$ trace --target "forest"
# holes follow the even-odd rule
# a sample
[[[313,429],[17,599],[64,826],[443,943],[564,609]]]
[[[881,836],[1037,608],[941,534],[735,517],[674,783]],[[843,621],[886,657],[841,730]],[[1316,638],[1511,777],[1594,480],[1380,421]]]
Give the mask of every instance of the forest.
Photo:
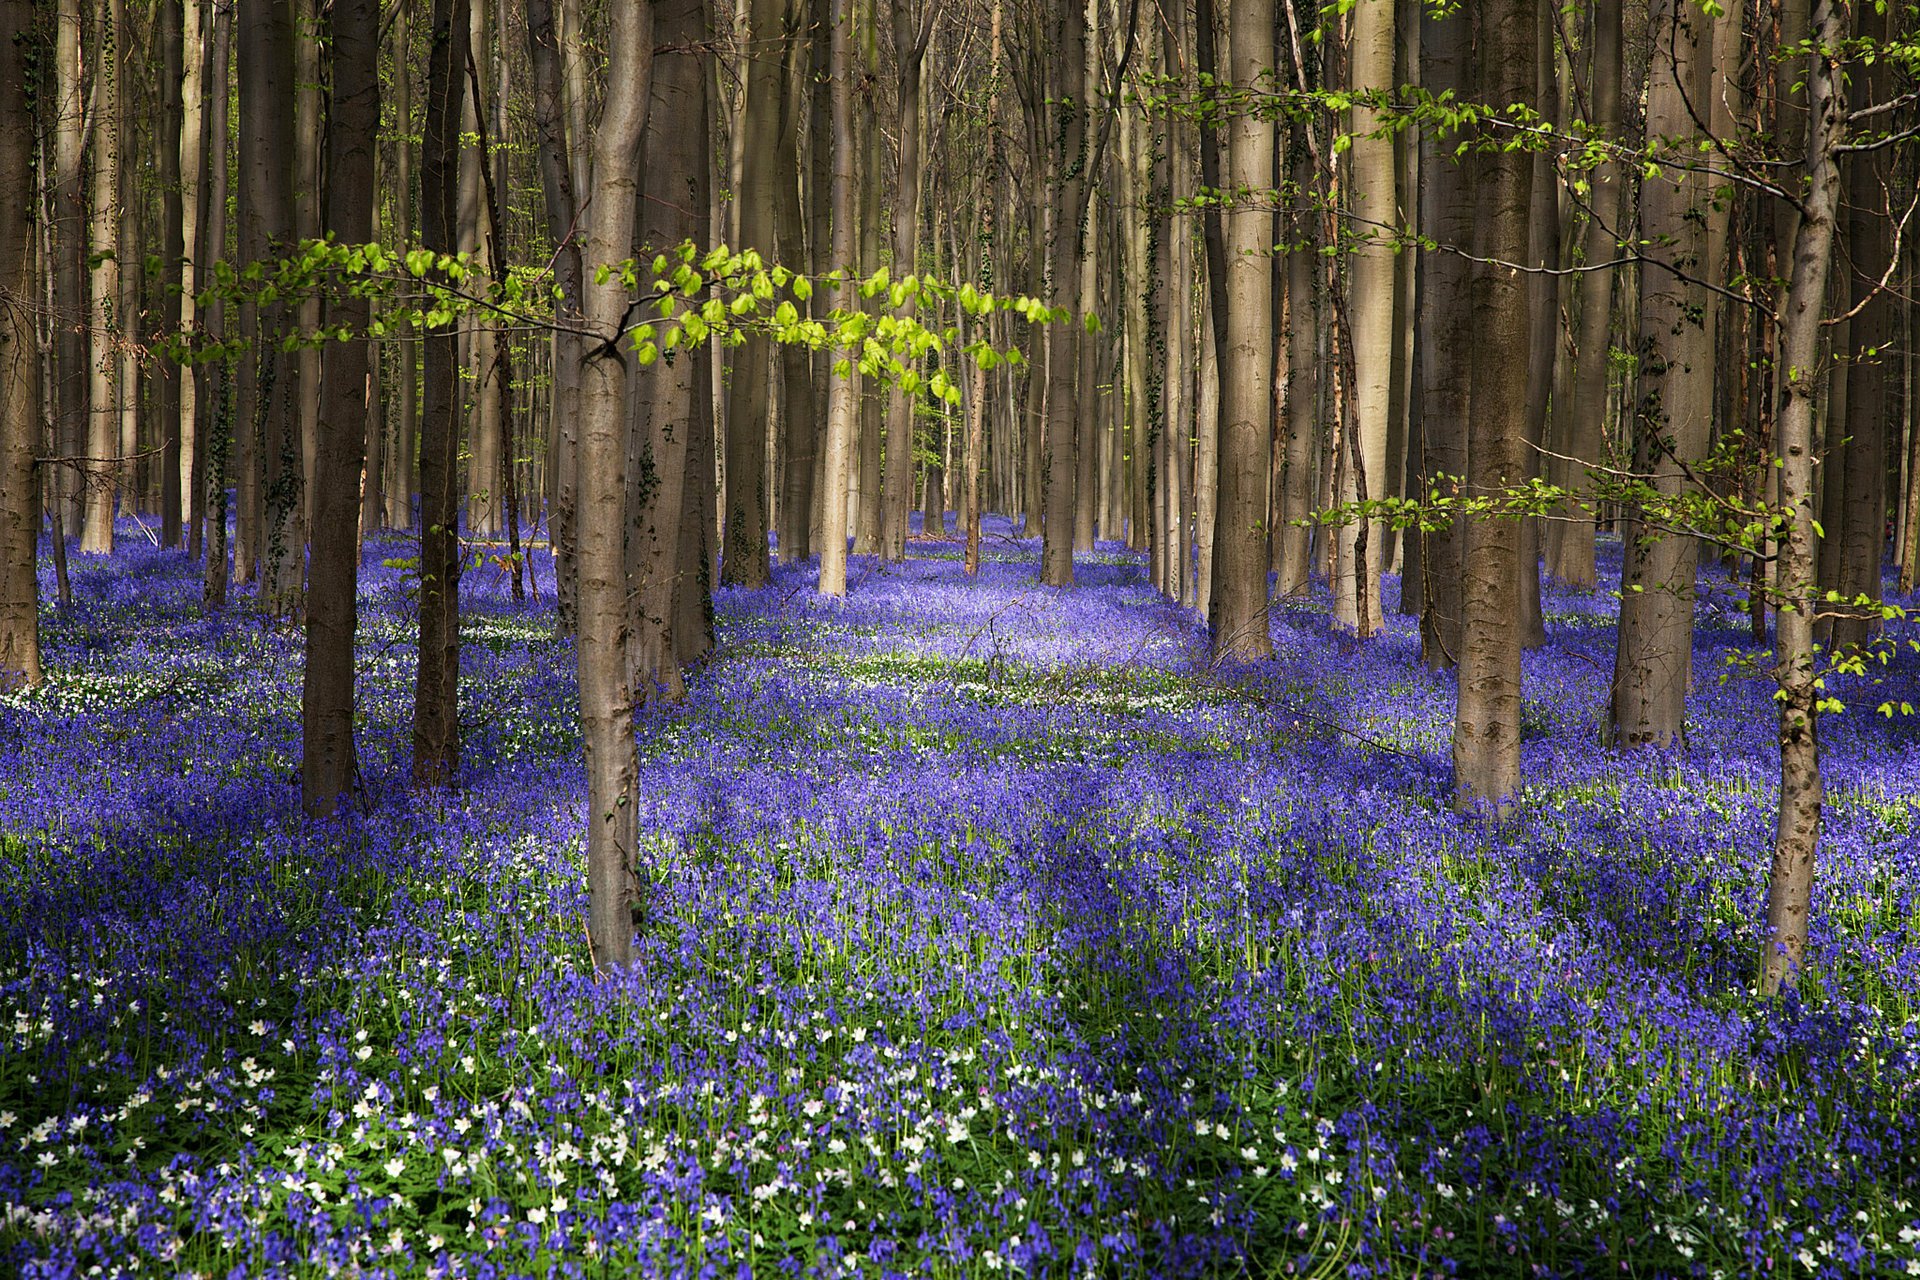
[[[1885,0],[0,0],[0,1272],[25,1276],[1920,1276],[1920,3]]]

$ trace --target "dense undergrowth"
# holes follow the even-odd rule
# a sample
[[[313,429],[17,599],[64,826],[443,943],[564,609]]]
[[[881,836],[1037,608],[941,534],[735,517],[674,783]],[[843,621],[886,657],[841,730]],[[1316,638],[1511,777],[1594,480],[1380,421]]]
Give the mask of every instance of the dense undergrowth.
[[[967,583],[954,544],[918,540],[905,567],[857,567],[850,600],[826,604],[790,569],[768,591],[719,599],[720,648],[683,705],[641,718],[643,869],[649,905],[630,979],[596,984],[586,966],[572,657],[545,610],[514,611],[491,565],[466,579],[463,790],[451,797],[403,790],[413,660],[405,570],[373,569],[362,608],[362,806],[324,827],[297,820],[298,642],[242,611],[203,618],[192,565],[141,545],[76,569],[74,614],[46,619],[51,685],[0,704],[0,1269],[35,1275],[1573,1275],[1920,1274],[1920,843],[1915,814],[1920,725],[1870,714],[1887,695],[1920,701],[1911,660],[1823,729],[1831,790],[1805,995],[1768,1005],[1750,989],[1775,766],[1767,686],[1750,677],[1714,681],[1745,620],[1707,604],[1689,750],[1618,758],[1598,743],[1613,638],[1608,597],[1549,597],[1551,645],[1528,656],[1523,811],[1498,831],[1447,812],[1448,679],[1421,671],[1406,620],[1365,646],[1331,635],[1318,598],[1276,611],[1274,664],[1210,671],[1197,625],[1159,600],[1123,551],[1088,559],[1072,594],[1037,587],[1034,548],[995,524],[987,569]]]

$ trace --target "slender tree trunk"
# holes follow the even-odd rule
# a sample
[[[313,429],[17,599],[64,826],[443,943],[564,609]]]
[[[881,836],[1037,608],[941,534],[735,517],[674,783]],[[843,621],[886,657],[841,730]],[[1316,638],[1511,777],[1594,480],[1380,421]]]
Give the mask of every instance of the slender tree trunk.
[[[1302,199],[1288,218],[1286,263],[1287,375],[1283,406],[1284,438],[1278,519],[1275,594],[1282,597],[1304,594],[1309,586],[1311,529],[1300,523],[1311,513],[1317,365],[1316,340],[1319,330],[1317,220]],[[1289,148],[1289,180],[1297,192],[1313,190],[1312,157],[1302,130],[1296,126]]]
[[[1376,135],[1383,122],[1379,113],[1365,106],[1354,106],[1350,119],[1352,200],[1360,243],[1350,256],[1350,290],[1356,382],[1351,389],[1358,436],[1347,444],[1359,463],[1346,469],[1353,478],[1364,478],[1370,499],[1386,494],[1395,340],[1395,298],[1398,257],[1390,240],[1398,215],[1393,137]],[[1384,521],[1343,523],[1336,532],[1341,544],[1339,562],[1348,568],[1334,582],[1335,623],[1364,637],[1383,629],[1379,579],[1387,536]],[[1394,80],[1395,0],[1359,0],[1352,12],[1351,88],[1360,93],[1392,89]],[[1360,493],[1350,484],[1340,497],[1343,504],[1359,501]],[[1358,540],[1363,531],[1367,534],[1365,557],[1359,554]]]
[[[785,393],[786,465],[776,538],[780,563],[803,561],[813,553],[810,540],[818,427],[811,353],[800,344],[784,344],[780,353],[782,387]],[[807,260],[801,197],[800,144],[803,103],[802,92],[810,64],[811,39],[805,21],[808,10],[805,0],[790,0],[782,74],[782,107],[775,211],[780,262],[796,271],[804,270]],[[825,139],[812,139],[811,146],[825,146]]]
[[[202,323],[197,295],[206,277],[202,211],[207,181],[203,133],[206,110],[209,37],[206,20],[212,6],[197,0],[185,0],[183,12],[184,66],[182,92],[183,117],[176,161],[182,188],[182,269],[177,331],[184,338],[197,343]],[[198,559],[203,548],[201,481],[204,447],[199,431],[199,399],[205,392],[205,377],[197,366],[183,362],[179,367],[178,421],[172,430],[176,444],[180,515],[189,559]]]
[[[411,338],[398,344],[396,354],[398,378],[398,421],[394,435],[395,447],[386,482],[387,524],[396,530],[413,528],[413,501],[419,425],[419,373],[421,342]],[[412,24],[415,0],[398,0],[393,20],[393,94],[402,140],[395,148],[394,234],[398,244],[411,246],[414,232],[413,201],[413,150],[407,141],[413,129]],[[556,261],[556,277],[563,269],[565,250]],[[564,278],[555,281],[564,288]]]
[[[7,391],[0,399],[0,694],[42,684],[38,629],[37,547],[40,518],[40,499],[34,460],[41,433],[41,361],[33,309],[23,302],[38,295],[36,238],[35,118],[30,105],[31,58],[36,25],[34,0],[0,0],[0,296],[8,300],[0,309],[0,383]]]
[[[580,400],[582,416],[579,485],[578,669],[588,780],[588,843],[589,937],[595,968],[603,972],[629,965],[634,931],[637,781],[632,688],[627,678],[624,529],[625,379],[630,354],[622,325],[629,299],[617,273],[584,286],[585,315],[596,336],[584,345]],[[652,5],[632,4],[614,7],[609,48],[608,94],[594,139],[594,192],[588,210],[585,258],[596,266],[622,261],[631,251],[639,192],[637,178],[649,104],[653,39]]]
[[[162,207],[162,257],[163,331],[168,337],[182,332],[183,283],[187,253],[181,166],[182,152],[184,71],[183,0],[159,0],[155,7],[160,57],[159,181]],[[157,415],[160,431],[161,544],[172,549],[181,545],[183,528],[180,434],[182,384],[186,376],[186,366],[168,364],[159,369]]]
[[[195,495],[202,504],[204,551],[203,572],[203,605],[209,612],[225,607],[228,580],[227,492],[232,436],[234,386],[232,358],[223,355],[204,367],[210,372],[205,395],[197,398],[196,439],[205,442],[198,452],[202,460],[194,480]],[[209,264],[225,261],[229,254],[229,222],[226,211],[229,186],[228,135],[233,17],[231,7],[215,2],[208,13],[211,38],[207,67],[208,100],[202,138],[202,151],[208,177],[198,241]],[[227,302],[216,293],[211,299],[202,326],[205,342],[218,345],[228,340]]]
[[[1833,620],[1832,645],[1841,650],[1866,644],[1882,630],[1879,611],[1886,530],[1887,488],[1886,449],[1889,421],[1889,365],[1900,348],[1893,342],[1892,297],[1880,285],[1893,263],[1888,202],[1893,174],[1886,150],[1857,153],[1847,160],[1848,200],[1844,232],[1850,269],[1847,278],[1849,307],[1858,309],[1850,324],[1847,375],[1848,389],[1844,421],[1847,443],[1842,463],[1844,497],[1840,520],[1828,527],[1838,536],[1836,585],[1843,603],[1858,610]],[[1876,102],[1884,98],[1888,79],[1884,60],[1854,72],[1863,102]],[[1888,32],[1888,14],[1862,5],[1855,25],[1860,38],[1883,44]]]
[[[421,543],[419,625],[413,736],[413,779],[417,786],[447,786],[456,780],[460,748],[458,722],[459,624],[458,456],[460,401],[457,331],[445,326],[425,336],[425,390],[420,441]],[[436,253],[453,253],[457,246],[459,186],[459,131],[469,34],[467,0],[433,0],[431,46],[421,170],[422,247]],[[627,241],[612,260],[623,260],[630,246]]]
[[[1610,268],[1583,271],[1579,281],[1580,305],[1572,398],[1563,413],[1567,460],[1560,467],[1562,485],[1577,490],[1589,483],[1585,472],[1600,465],[1605,436],[1614,270]],[[1622,61],[1622,0],[1596,0],[1593,18],[1593,39],[1589,97],[1592,131],[1604,138],[1615,138],[1620,130]],[[1605,159],[1589,173],[1588,214],[1584,236],[1583,263],[1590,268],[1615,259],[1622,236],[1619,224],[1621,201],[1618,165]],[[1597,584],[1593,519],[1569,510],[1568,519],[1549,543],[1549,575],[1575,590],[1590,590]]]
[[[1706,322],[1711,296],[1697,281],[1714,275],[1706,231],[1707,184],[1690,173],[1668,170],[1643,180],[1640,201],[1641,236],[1657,248],[1640,272],[1640,386],[1634,467],[1662,494],[1679,495],[1687,482],[1682,473],[1705,454],[1713,401],[1714,351]],[[1666,534],[1630,518],[1624,533],[1623,591],[1614,674],[1611,721],[1617,746],[1664,745],[1684,740],[1686,699],[1691,679],[1692,634],[1698,542],[1686,534]],[[1651,13],[1653,49],[1648,96],[1648,137],[1676,140],[1682,157],[1695,155],[1700,131],[1691,104],[1706,101],[1710,46],[1705,16],[1680,0],[1660,0]]]
[[[698,577],[699,567],[682,553],[683,506],[688,499],[690,439],[696,400],[706,394],[693,353],[679,350],[643,369],[629,369],[628,380],[637,384],[641,420],[633,425],[642,438],[641,483],[628,490],[629,599],[632,605],[630,682],[639,700],[677,701],[684,693],[684,680],[672,631],[682,577]],[[683,241],[699,239],[709,196],[705,46],[708,34],[702,0],[656,0],[654,19],[659,50],[653,60],[644,154],[647,193],[641,216],[642,258],[673,251]]]
[[[1262,195],[1254,194],[1249,206],[1225,215],[1225,279],[1228,301],[1225,349],[1221,360],[1219,495],[1213,546],[1213,590],[1208,615],[1214,659],[1256,660],[1272,657],[1267,595],[1267,492],[1269,488],[1272,391],[1272,268],[1268,255],[1275,240],[1272,216]],[[1275,12],[1272,0],[1233,0],[1229,10],[1229,78],[1237,88],[1250,88],[1275,66]],[[1263,193],[1273,188],[1273,122],[1245,111],[1229,122],[1229,183],[1233,189]]]
[[[89,113],[92,137],[90,388],[86,451],[88,458],[79,551],[84,554],[110,554],[114,547],[114,510],[119,468],[114,461],[119,454],[119,344],[125,335],[119,310],[120,276],[118,197],[119,193],[121,92],[124,78],[121,46],[126,26],[123,0],[105,0],[96,12],[92,48],[96,61]]]
[[[1048,248],[1048,287],[1053,298],[1070,297],[1077,291],[1083,246],[1081,217],[1085,206],[1088,98],[1085,83],[1086,20],[1081,6],[1071,2],[1058,6],[1049,92],[1054,143],[1051,193],[1054,218]],[[1080,404],[1077,390],[1082,324],[1079,316],[1049,327],[1048,336],[1041,582],[1050,587],[1074,585],[1073,546],[1077,472],[1075,449],[1078,417],[1092,407]]]
[[[242,184],[239,203],[243,262],[269,265],[291,252],[294,244],[294,28],[290,0],[259,0],[240,15],[239,99]],[[298,361],[280,349],[293,321],[285,302],[276,298],[254,304],[253,348],[245,365],[253,396],[241,402],[257,416],[256,491],[261,521],[259,532],[260,605],[270,618],[293,619],[298,615],[305,560],[297,411],[299,400]],[[254,423],[242,420],[242,439],[255,436]]]
[[[1833,0],[1816,0],[1812,26],[1816,43],[1805,77],[1808,106],[1802,201],[1781,335],[1781,406],[1778,418],[1780,504],[1788,511],[1776,561],[1776,680],[1781,769],[1779,806],[1759,964],[1759,989],[1769,996],[1795,983],[1804,960],[1823,796],[1817,733],[1819,680],[1812,627],[1816,602],[1813,558],[1815,485],[1813,420],[1822,322],[1825,312],[1841,185],[1838,150],[1845,137],[1846,97],[1838,63],[1849,26],[1848,7]]]
[[[311,580],[306,621],[306,655],[302,694],[302,804],[309,816],[328,817],[358,781],[353,729],[359,505],[357,487],[362,466],[370,345],[364,336],[370,319],[369,299],[343,288],[330,301],[326,324],[339,335],[323,349],[323,387],[315,454]],[[380,120],[379,0],[332,0],[326,11],[332,90],[327,122],[326,227],[341,244],[364,244],[372,239],[375,196],[374,148]]]
[[[306,242],[321,233],[322,141],[322,102],[319,0],[293,0],[294,38],[294,201],[293,242]],[[289,361],[297,369],[295,411],[297,415],[298,501],[303,530],[311,524],[315,495],[310,481],[316,470],[319,432],[321,350],[315,345],[305,342]],[[295,328],[303,338],[318,332],[323,306],[318,296],[303,298],[297,306]],[[297,556],[304,559],[304,544]]]
[[[727,404],[725,540],[721,567],[724,584],[755,588],[770,582],[768,534],[767,423],[770,409],[768,341],[756,336],[732,350],[731,384]],[[743,114],[745,141],[742,178],[738,188],[739,248],[757,250],[771,262],[778,250],[776,216],[782,95],[781,59],[771,52],[780,48],[783,0],[751,0],[749,40],[762,44],[770,53],[746,61]]]
[[[1561,229],[1553,161],[1543,152],[1533,153],[1528,262],[1536,271],[1527,281],[1527,302],[1531,325],[1526,397],[1529,412],[1525,447],[1527,470],[1523,479],[1529,481],[1541,477],[1558,364],[1560,321],[1559,280]],[[1538,648],[1546,643],[1540,581],[1541,531],[1539,517],[1528,516],[1521,519],[1518,561],[1519,623],[1525,648]],[[1553,12],[1544,8],[1536,8],[1536,102],[1544,118],[1560,122]]]
[[[81,0],[56,0],[54,45],[55,107],[53,118],[52,241],[55,429],[52,453],[67,457],[87,454],[91,387],[88,371],[88,333],[90,320],[85,267],[88,255],[88,209],[84,181],[86,119]],[[60,466],[52,471],[52,504],[60,507],[55,532],[78,518],[87,473],[79,466]]]
[[[923,58],[932,30],[937,0],[918,5],[912,0],[891,0],[896,100],[897,155],[892,188],[892,277],[897,281],[917,272],[923,158],[920,89]],[[887,431],[881,488],[880,554],[885,562],[904,559],[913,493],[915,396],[896,385],[888,387]]]
[[[469,326],[474,391],[468,454],[466,511],[469,536],[496,540],[504,529],[503,473],[510,422],[503,410],[503,388],[496,384],[505,371],[498,355],[506,337],[493,316],[475,315]],[[501,275],[501,263],[493,256],[505,247],[489,244],[485,229],[485,191],[496,158],[483,146],[463,149],[461,233],[463,245],[477,252],[488,275]],[[484,139],[493,96],[489,42],[490,0],[471,0],[469,64],[459,72],[469,92],[470,133]]]
[[[822,596],[839,597],[846,594],[848,490],[860,398],[858,360],[849,352],[842,372],[837,368],[829,382],[820,562],[817,589]],[[847,270],[836,305],[850,311],[858,305],[858,291],[850,266],[855,251],[854,196],[856,142],[854,137],[852,95],[853,61],[848,0],[832,0],[830,23],[831,29],[832,227],[832,259],[838,269]]]
[[[1428,493],[1438,489],[1443,497],[1456,494],[1469,464],[1470,358],[1479,336],[1468,337],[1472,302],[1472,271],[1464,254],[1472,251],[1477,213],[1473,166],[1454,155],[1460,137],[1431,128],[1422,133],[1421,218],[1423,233],[1438,243],[1435,251],[1422,251],[1417,303],[1420,346],[1422,470]],[[1461,650],[1464,521],[1455,518],[1421,534],[1422,660],[1430,670],[1457,667]],[[1430,93],[1463,96],[1471,92],[1469,19],[1464,15],[1445,18],[1425,17],[1423,84]]]
[[[1455,809],[1504,808],[1520,787],[1521,635],[1513,624],[1517,611],[1519,529],[1513,520],[1483,516],[1467,519],[1462,559],[1463,597],[1457,697],[1453,736]],[[1468,484],[1472,494],[1492,494],[1519,482],[1526,472],[1527,407],[1523,382],[1513,372],[1527,368],[1529,334],[1525,281],[1512,271],[1483,269],[1475,282],[1470,394],[1473,410],[1468,429]],[[1483,0],[1478,7],[1479,100],[1499,104],[1530,103],[1536,90],[1534,8],[1521,0]],[[1525,150],[1498,149],[1477,155],[1476,208],[1489,258],[1522,261],[1527,249],[1532,162]]]
[[[577,201],[566,129],[564,64],[556,32],[553,0],[527,0],[528,48],[533,77],[533,119],[547,233],[555,248],[554,264],[558,326],[552,340],[553,382],[549,430],[551,475],[548,526],[556,576],[555,591],[560,631],[571,634],[575,618],[575,528],[581,339],[573,330],[580,328],[583,267],[576,225]]]

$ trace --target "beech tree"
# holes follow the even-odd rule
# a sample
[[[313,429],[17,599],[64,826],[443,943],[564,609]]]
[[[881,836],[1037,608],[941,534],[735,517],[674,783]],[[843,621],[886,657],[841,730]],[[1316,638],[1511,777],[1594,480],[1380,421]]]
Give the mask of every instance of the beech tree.
[[[37,558],[40,500],[35,463],[40,437],[40,358],[33,300],[40,295],[36,246],[35,116],[31,108],[32,42],[36,5],[30,0],[5,0],[0,5],[0,386],[6,389],[0,404],[0,693],[42,683],[39,648]]]

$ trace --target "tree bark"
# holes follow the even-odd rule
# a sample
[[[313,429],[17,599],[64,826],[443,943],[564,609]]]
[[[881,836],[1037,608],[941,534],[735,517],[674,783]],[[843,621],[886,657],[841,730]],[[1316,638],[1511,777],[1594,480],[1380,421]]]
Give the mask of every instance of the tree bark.
[[[1768,997],[1795,983],[1804,960],[1823,796],[1817,732],[1820,694],[1813,626],[1816,597],[1814,578],[1814,399],[1817,388],[1821,323],[1824,318],[1841,183],[1838,149],[1845,139],[1846,96],[1838,62],[1849,31],[1849,9],[1835,0],[1817,0],[1813,16],[1814,49],[1805,76],[1808,109],[1801,209],[1780,337],[1781,408],[1778,416],[1780,505],[1789,512],[1779,539],[1775,585],[1779,608],[1776,621],[1775,666],[1781,770],[1779,804],[1759,962],[1759,990]]]
[[[1047,249],[1049,295],[1057,300],[1077,295],[1083,250],[1082,217],[1085,206],[1088,103],[1085,84],[1086,23],[1084,10],[1071,0],[1058,7],[1050,75],[1051,137],[1055,140],[1052,161],[1052,223]],[[1057,588],[1074,585],[1073,547],[1077,473],[1076,444],[1078,417],[1091,407],[1078,404],[1077,388],[1083,317],[1075,315],[1048,328],[1043,478],[1044,482],[1041,583]]]
[[[557,327],[551,342],[553,382],[549,428],[550,483],[549,540],[554,559],[556,607],[560,632],[571,634],[575,623],[575,528],[581,339],[575,332],[581,321],[582,260],[576,224],[578,208],[566,128],[564,65],[556,33],[553,0],[527,0],[527,43],[533,79],[533,119],[547,233],[556,248],[554,258]]]
[[[779,563],[802,561],[812,555],[811,533],[818,427],[811,353],[803,345],[783,344],[780,354],[786,445],[786,462],[776,539]],[[808,31],[806,0],[789,0],[782,68],[782,109],[776,185],[776,239],[781,264],[797,272],[806,270],[807,252],[801,198],[800,143],[803,102],[802,93],[810,64],[811,40],[817,37]],[[810,146],[825,146],[825,139],[811,139]]]
[[[386,517],[389,528],[412,529],[414,520],[413,501],[418,460],[420,341],[408,340],[398,344],[396,359],[398,367],[398,418],[393,459],[386,478]],[[393,20],[393,89],[396,116],[410,137],[413,118],[412,25],[415,0],[398,0]],[[413,237],[413,149],[403,141],[395,150],[394,237],[400,245],[411,245]],[[556,258],[556,277],[562,269],[563,259]]]
[[[1437,489],[1442,497],[1452,496],[1467,473],[1469,458],[1471,332],[1467,320],[1473,308],[1472,271],[1465,256],[1474,244],[1476,201],[1474,166],[1454,155],[1459,136],[1428,128],[1422,134],[1421,219],[1423,233],[1437,242],[1437,250],[1421,252],[1417,305],[1421,387],[1421,466],[1424,499]],[[1457,667],[1461,649],[1464,520],[1452,517],[1421,533],[1421,660],[1430,670]],[[1467,95],[1472,88],[1469,19],[1465,14],[1440,19],[1425,15],[1422,84],[1433,94]]]
[[[1714,352],[1706,319],[1712,298],[1698,281],[1713,276],[1704,209],[1710,193],[1705,181],[1686,171],[1666,169],[1642,182],[1640,202],[1641,237],[1653,248],[1640,273],[1640,381],[1634,470],[1663,495],[1678,496],[1687,484],[1683,473],[1705,454],[1713,401]],[[1623,530],[1622,598],[1613,684],[1611,722],[1616,746],[1666,745],[1684,740],[1686,701],[1691,679],[1693,614],[1698,542],[1687,534],[1665,534],[1630,515]],[[1681,0],[1660,0],[1650,15],[1654,50],[1649,75],[1648,138],[1668,140],[1683,160],[1696,155],[1701,132],[1693,104],[1706,102],[1710,67],[1707,19]]]
[[[847,353],[845,374],[836,371],[829,382],[820,557],[817,591],[825,597],[845,596],[848,547],[848,487],[855,460],[853,456],[860,395],[857,353]],[[847,273],[835,304],[849,312],[858,306],[858,292],[851,266],[855,250],[854,197],[856,143],[854,135],[852,97],[853,60],[848,0],[832,0],[830,24],[832,163],[832,262]]]
[[[731,379],[727,407],[725,516],[722,583],[754,589],[770,582],[770,556],[768,543],[767,438],[770,356],[768,340],[755,335],[732,350]],[[776,190],[782,107],[781,58],[766,56],[747,59],[744,76],[742,177],[737,191],[740,250],[758,250],[771,264],[777,253]],[[783,0],[751,0],[748,39],[775,50],[780,46]]]
[[[1390,239],[1399,220],[1393,137],[1376,135],[1383,123],[1380,112],[1356,104],[1350,117],[1352,202],[1360,241],[1349,257],[1355,384],[1352,390],[1358,437],[1347,444],[1360,465],[1347,468],[1349,476],[1365,479],[1368,497],[1376,500],[1387,493],[1389,427],[1395,343],[1395,298],[1398,258]],[[1384,521],[1365,521],[1366,553],[1361,558],[1356,541],[1364,530],[1361,521],[1342,524],[1337,531],[1342,569],[1334,584],[1335,624],[1364,637],[1378,633],[1384,626],[1380,600],[1381,557],[1388,540]],[[1391,90],[1394,80],[1395,0],[1359,0],[1352,12],[1351,88],[1358,93]],[[1361,494],[1350,483],[1340,497],[1343,504],[1358,501]]]
[[[421,505],[420,600],[413,736],[413,781],[420,786],[449,786],[456,780],[460,750],[458,722],[459,622],[458,454],[460,398],[457,331],[443,326],[424,337],[424,391],[419,460]],[[459,132],[468,43],[467,0],[433,0],[425,127],[422,150],[421,247],[437,254],[452,254],[457,249],[459,180]],[[625,258],[626,247],[612,260]]]
[[[155,9],[160,57],[159,181],[162,207],[162,259],[163,333],[170,336],[182,332],[183,290],[187,251],[182,179],[184,65],[183,0],[158,0]],[[183,529],[181,452],[180,443],[182,385],[187,375],[187,366],[168,363],[159,370],[157,416],[160,432],[161,543],[170,549],[181,546]]]
[[[233,361],[224,354],[205,367],[211,374],[196,402],[199,465],[193,480],[194,493],[201,504],[201,518],[195,522],[203,528],[203,607],[212,612],[225,606],[228,580],[227,491],[232,432]],[[211,38],[206,74],[208,102],[203,123],[202,153],[207,175],[206,194],[200,208],[200,229],[196,238],[209,265],[228,259],[229,229],[226,210],[229,185],[228,135],[233,16],[231,6],[215,3],[210,6],[209,23]],[[215,293],[200,324],[206,343],[223,344],[228,336],[227,301]]]
[[[41,503],[34,460],[41,434],[41,371],[34,310],[25,303],[39,294],[36,245],[35,117],[29,103],[36,6],[32,0],[0,0],[0,299],[0,382],[7,390],[0,402],[0,694],[42,684],[38,628],[37,549]]]
[[[240,13],[239,88],[241,257],[244,263],[271,267],[294,248],[293,164],[294,48],[293,17],[289,0],[259,0]],[[298,361],[280,349],[292,318],[284,301],[276,299],[254,304],[253,349],[243,369],[243,389],[251,382],[251,404],[244,395],[241,403],[258,417],[258,449],[252,469],[258,509],[260,604],[269,617],[290,620],[298,615],[304,572],[304,527],[296,408],[299,394]],[[254,435],[253,423],[242,419],[242,440]]]
[[[923,158],[920,88],[923,60],[937,10],[937,0],[918,5],[912,0],[890,0],[895,72],[897,151],[892,192],[892,276],[897,282],[917,272]],[[895,385],[888,388],[887,433],[882,464],[880,554],[885,562],[903,561],[913,495],[916,396]]]
[[[1213,543],[1213,590],[1208,615],[1213,659],[1251,661],[1272,657],[1267,594],[1267,496],[1269,487],[1272,397],[1272,270],[1273,220],[1264,194],[1273,188],[1273,124],[1245,110],[1228,124],[1229,184],[1233,190],[1251,192],[1250,205],[1224,215],[1227,316],[1225,349],[1220,364],[1218,505]],[[1275,65],[1275,12],[1272,0],[1233,0],[1228,10],[1229,81],[1237,90],[1251,90]]]
[[[617,273],[584,286],[585,316],[595,335],[584,344],[580,402],[582,417],[579,484],[578,674],[588,779],[587,856],[590,946],[596,971],[623,970],[630,962],[634,930],[637,780],[632,688],[627,677],[624,527],[625,381],[630,356],[623,325],[629,299]],[[594,140],[594,190],[587,214],[585,259],[596,268],[621,261],[631,252],[639,193],[637,175],[648,113],[653,47],[653,6],[639,3],[614,7],[609,47],[608,93]]]
[[[87,449],[91,383],[87,372],[89,312],[86,274],[88,209],[83,185],[86,141],[81,0],[56,0],[54,37],[55,103],[53,118],[52,239],[55,428],[52,453],[69,457],[84,455]],[[51,472],[52,500],[62,507],[56,527],[70,527],[79,516],[86,472],[80,468],[63,466]]]
[[[92,136],[90,262],[90,403],[86,440],[87,465],[79,551],[83,554],[110,554],[114,547],[114,507],[119,478],[119,345],[125,335],[119,310],[120,274],[118,199],[119,194],[121,93],[124,77],[121,43],[125,32],[124,0],[103,0],[95,14],[93,42],[95,81],[88,110]]]
[[[331,298],[325,322],[339,335],[323,347],[323,393],[319,411],[313,479],[311,578],[306,620],[306,653],[302,692],[302,804],[309,816],[328,817],[358,781],[354,735],[359,499],[371,343],[364,337],[370,317],[369,300],[348,287]],[[327,119],[326,228],[341,245],[360,245],[372,240],[375,193],[374,147],[380,120],[378,0],[333,0],[325,10],[333,89]]]
[[[1518,522],[1501,517],[1479,516],[1467,519],[1462,560],[1463,596],[1457,698],[1452,740],[1455,773],[1453,801],[1457,811],[1504,810],[1520,787],[1521,635],[1513,625],[1518,605]],[[1523,382],[1513,372],[1527,368],[1529,333],[1525,283],[1516,272],[1491,268],[1480,270],[1473,292],[1475,344],[1470,361],[1472,414],[1468,429],[1468,486],[1473,495],[1491,495],[1519,482],[1526,469],[1527,408]],[[1530,103],[1536,91],[1534,7],[1519,0],[1483,0],[1478,6],[1478,100],[1497,104]],[[1487,258],[1521,261],[1527,250],[1532,161],[1524,150],[1496,149],[1476,155],[1475,212],[1482,226]]]

